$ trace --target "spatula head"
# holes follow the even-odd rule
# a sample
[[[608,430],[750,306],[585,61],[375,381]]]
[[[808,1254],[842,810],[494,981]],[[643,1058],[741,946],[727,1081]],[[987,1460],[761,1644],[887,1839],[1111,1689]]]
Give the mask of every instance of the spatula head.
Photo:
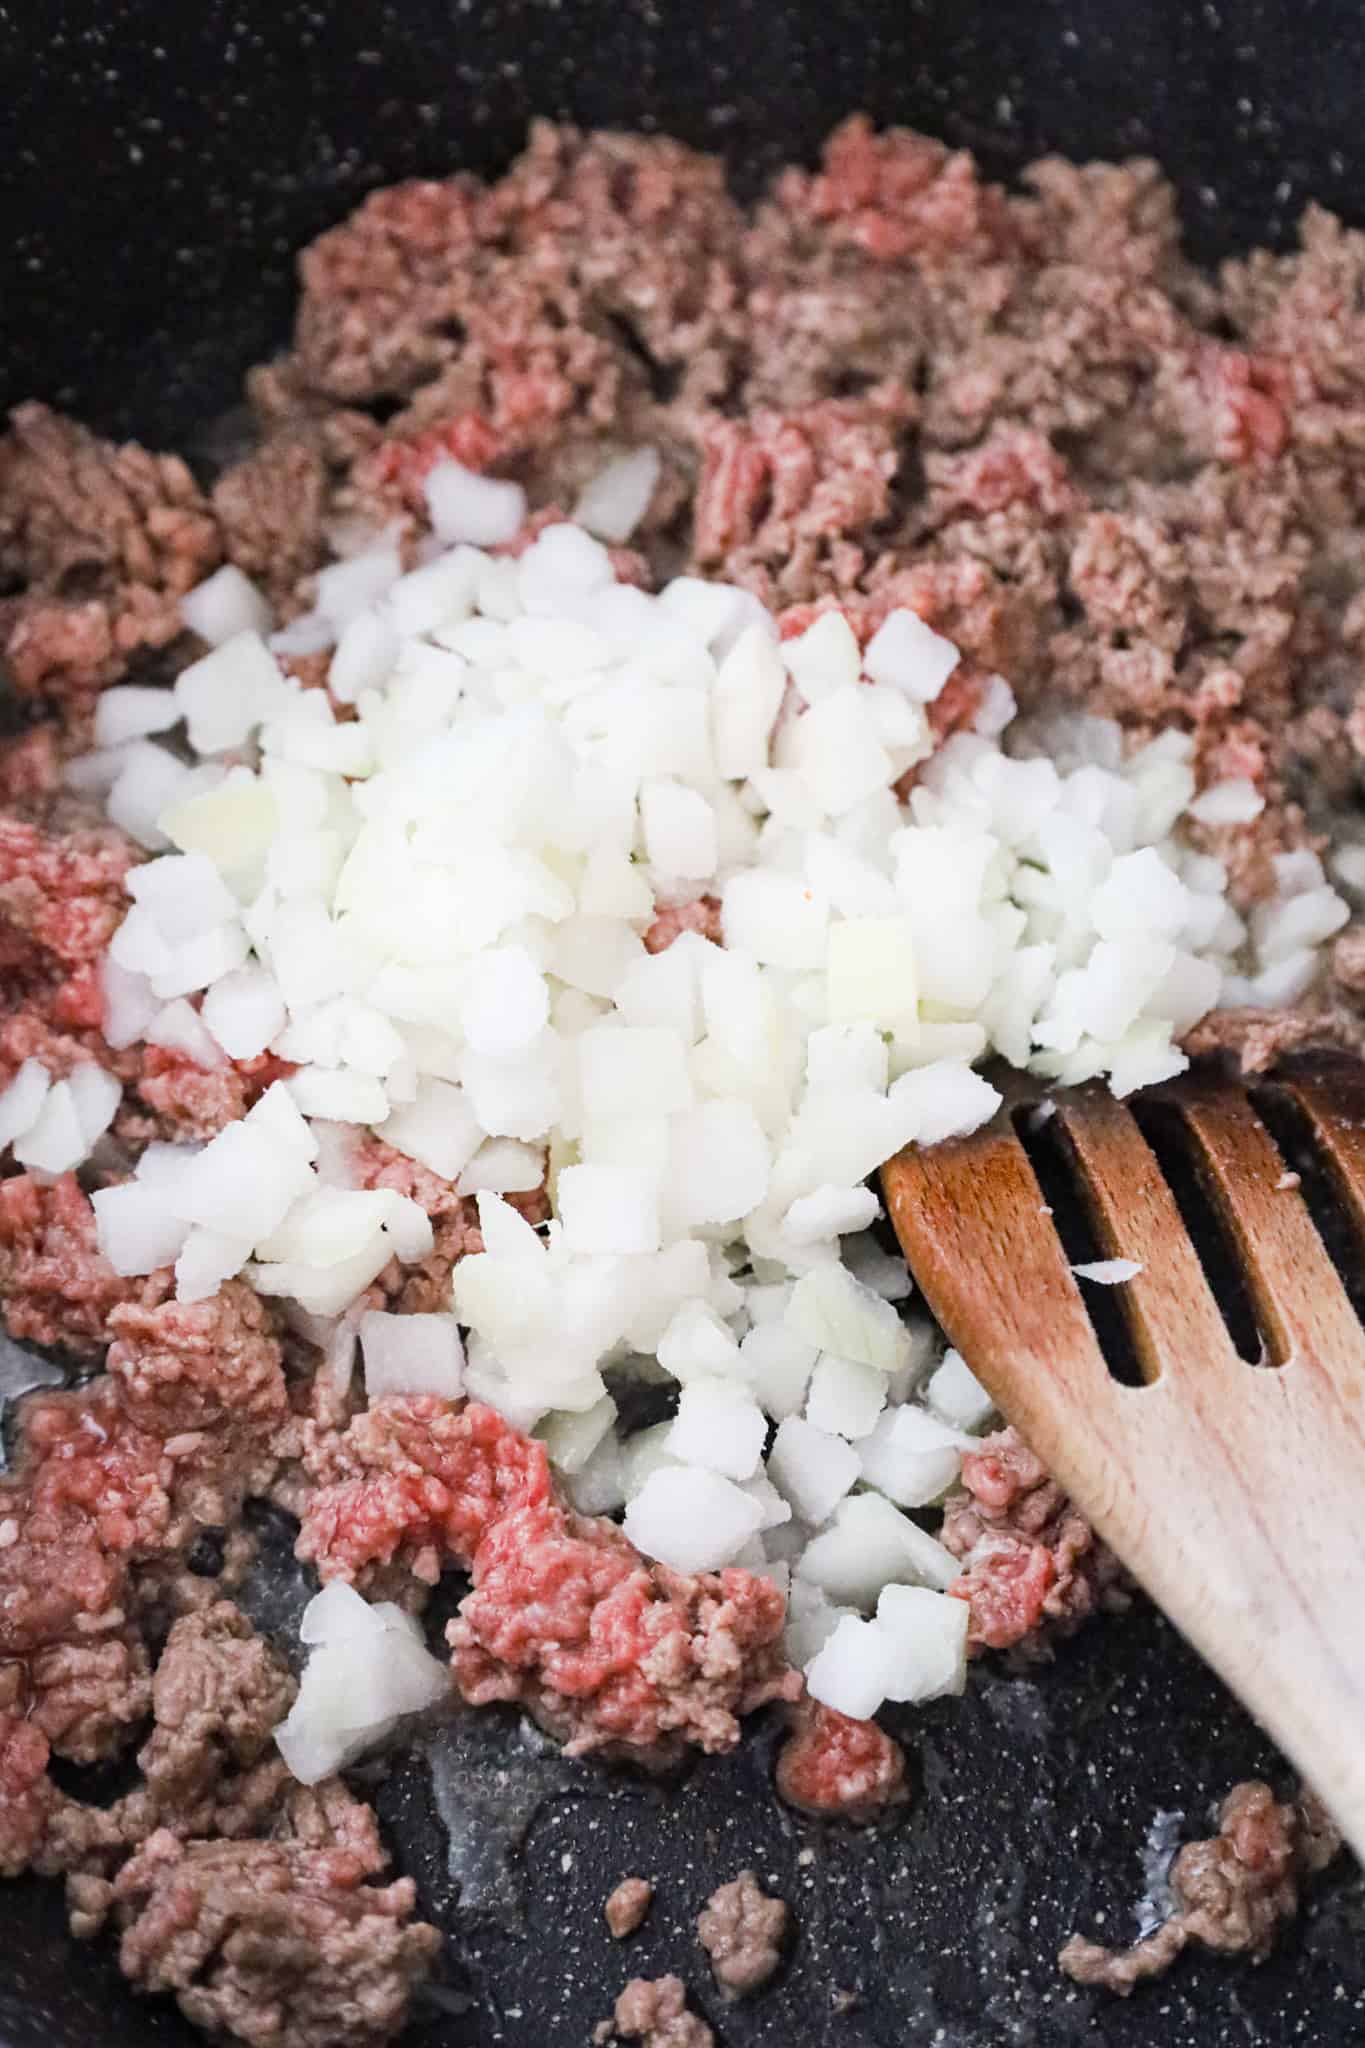
[[[1338,1060],[1309,1062],[1252,1085],[1206,1070],[1121,1104],[1099,1086],[1049,1095],[1012,1076],[996,1119],[971,1137],[901,1154],[882,1171],[887,1206],[914,1277],[945,1331],[995,1400],[1127,1565],[1320,1789],[1358,1852],[1365,1850],[1365,1571],[1365,1337],[1358,1311],[1365,1265],[1365,1065]],[[1135,1262],[1136,1275],[1114,1288],[1077,1275],[1074,1266],[1117,1258]]]

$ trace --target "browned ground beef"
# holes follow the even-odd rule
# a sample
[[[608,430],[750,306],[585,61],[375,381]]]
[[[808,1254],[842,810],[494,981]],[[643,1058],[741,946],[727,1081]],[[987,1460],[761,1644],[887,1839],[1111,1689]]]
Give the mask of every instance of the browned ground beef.
[[[708,1954],[717,1986],[729,1998],[745,1997],[765,1985],[779,1967],[790,1916],[785,1901],[764,1892],[754,1871],[748,1868],[712,1894],[697,1921],[698,1939]]]
[[[506,179],[417,181],[380,192],[301,255],[299,313],[288,350],[247,378],[258,441],[204,494],[178,457],[110,444],[40,405],[21,406],[0,444],[0,589],[0,655],[34,721],[0,753],[0,1087],[32,1055],[60,1074],[95,1053],[126,1089],[101,1173],[116,1175],[149,1139],[204,1137],[239,1115],[284,1068],[269,1058],[203,1072],[181,1054],[105,1048],[96,961],[123,908],[133,847],[62,794],[63,762],[90,745],[94,692],[193,656],[178,600],[224,559],[261,580],[282,619],[307,609],[333,534],[348,520],[396,522],[409,561],[424,533],[423,476],[445,455],[525,484],[534,532],[614,450],[650,442],[663,471],[621,575],[645,581],[686,569],[735,579],[779,610],[787,633],[837,604],[864,640],[893,605],[909,604],[964,651],[930,718],[938,737],[971,722],[995,670],[1032,706],[1063,699],[1113,714],[1135,740],[1172,724],[1194,735],[1201,780],[1247,776],[1267,798],[1255,824],[1202,831],[1245,909],[1269,889],[1273,851],[1312,842],[1329,806],[1358,793],[1364,752],[1365,238],[1311,209],[1294,254],[1257,254],[1206,278],[1182,258],[1172,192],[1153,165],[1035,164],[1012,193],[988,183],[967,154],[853,118],[832,135],[819,170],[788,169],[749,213],[728,194],[719,164],[671,140],[539,126]],[[0,1176],[0,1293],[9,1330],[105,1365],[84,1393],[31,1400],[18,1471],[0,1481],[0,1866],[68,1872],[77,1927],[118,1922],[128,1974],[241,2040],[362,2042],[392,2033],[434,1946],[403,1884],[381,1889],[373,1817],[338,1785],[292,1792],[265,1736],[290,1687],[268,1650],[184,1568],[197,1533],[234,1526],[244,1497],[269,1491],[306,1517],[305,1548],[415,1603],[457,1544],[426,1467],[333,1392],[313,1350],[237,1282],[193,1309],[171,1301],[169,1275],[122,1281],[98,1254],[86,1187]],[[693,1647],[626,1699],[575,1701],[518,1620],[534,1552],[490,1549],[455,1631],[455,1675],[470,1697],[513,1697],[583,1740],[733,1739],[735,1711],[793,1688],[761,1593],[640,1573],[619,1538],[539,1500],[532,1535],[560,1547],[569,1585],[610,1593]],[[1125,1594],[1112,1556],[1009,1432],[972,1456],[945,1518],[977,1644],[1034,1649]],[[864,1817],[905,1795],[905,1760],[881,1730],[805,1705],[777,1769],[784,1795],[815,1811]],[[1180,1941],[1246,1925],[1255,1949],[1294,1888],[1259,1806],[1184,1863]],[[1190,1040],[1262,1066],[1287,1044],[1359,1039],[1365,1007],[1365,923],[1337,940],[1328,977],[1292,1014],[1216,1014]],[[444,1305],[451,1265],[480,1242],[469,1201],[374,1140],[354,1162],[360,1185],[398,1185],[432,1215],[437,1243],[423,1266],[382,1274],[373,1299],[412,1310]],[[88,1808],[58,1792],[46,1764],[118,1754],[152,1712],[139,1786],[113,1809]],[[660,2048],[702,2048],[712,2035],[666,1978],[623,1993],[615,2030]],[[663,907],[645,943],[718,934],[714,898]],[[366,1527],[327,1521],[361,1487]],[[295,662],[309,686],[326,687],[327,657]]]
[[[680,1978],[669,1975],[656,1979],[632,1978],[617,1998],[612,2019],[601,2022],[594,2032],[594,2041],[602,2045],[614,2039],[640,2042],[643,2048],[714,2048],[715,2036],[708,2023],[687,2009],[686,1988]]]
[[[651,1882],[638,1876],[624,1878],[614,1889],[604,1904],[604,1916],[610,1933],[614,1939],[620,1940],[637,1931],[647,1915],[653,1902],[654,1888]]]
[[[1162,1974],[1191,1941],[1216,1952],[1264,1961],[1284,1924],[1296,1914],[1303,1879],[1325,1868],[1340,1847],[1340,1836],[1315,1795],[1304,1789],[1294,1803],[1280,1803],[1266,1784],[1253,1780],[1235,1786],[1222,1803],[1217,1834],[1185,1844],[1174,1858],[1169,1881],[1177,1910],[1154,1932],[1128,1948],[1111,1949],[1076,1934],[1064,1945],[1059,1958],[1062,1969],[1076,1981],[1126,1996],[1143,1981]]]

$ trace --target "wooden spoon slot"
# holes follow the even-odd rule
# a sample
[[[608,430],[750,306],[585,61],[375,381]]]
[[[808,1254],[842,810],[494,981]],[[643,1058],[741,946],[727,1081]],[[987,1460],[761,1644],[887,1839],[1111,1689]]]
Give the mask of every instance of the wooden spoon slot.
[[[1283,1156],[1288,1170],[1299,1176],[1299,1192],[1326,1251],[1335,1268],[1358,1320],[1365,1328],[1365,1247],[1360,1226],[1331,1156],[1301,1102],[1287,1089],[1270,1084],[1250,1090],[1252,1103]]]
[[[1071,1146],[1057,1117],[1040,1118],[1035,1107],[1021,1103],[1010,1112],[1015,1131],[1031,1163],[1069,1265],[1103,1261],[1112,1255],[1098,1235],[1091,1214],[1084,1183]],[[1086,1312],[1112,1378],[1126,1386],[1139,1387],[1146,1382],[1126,1309],[1126,1289],[1079,1282]]]
[[[1284,1363],[1272,1348],[1258,1318],[1244,1275],[1236,1239],[1222,1212],[1215,1192],[1200,1170],[1199,1152],[1176,1106],[1151,1096],[1134,1096],[1128,1105],[1176,1202],[1234,1348],[1246,1363],[1258,1367]]]

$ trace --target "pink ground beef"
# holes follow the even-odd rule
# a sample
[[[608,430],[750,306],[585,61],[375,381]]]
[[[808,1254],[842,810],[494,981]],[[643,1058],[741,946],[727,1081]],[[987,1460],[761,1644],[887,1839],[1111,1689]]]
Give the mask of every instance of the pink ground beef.
[[[1007,1649],[1024,1658],[1047,1657],[1055,1640],[1072,1632],[1097,1611],[1122,1609],[1130,1603],[1129,1581],[1115,1557],[1012,1427],[981,1440],[980,1447],[962,1455],[962,1485],[945,1503],[941,1540],[964,1563],[963,1575],[947,1589],[970,1606],[968,1645],[974,1651]]]
[[[85,1356],[98,1355],[106,1345],[108,1315],[116,1305],[144,1291],[149,1281],[121,1279],[97,1250],[94,1212],[73,1173],[46,1184],[21,1173],[0,1181],[0,1294],[6,1326],[13,1337],[42,1345],[58,1345]]]
[[[898,1743],[873,1721],[857,1721],[819,1703],[806,1699],[793,1715],[793,1729],[779,1755],[776,1776],[777,1789],[786,1803],[817,1816],[869,1822],[908,1799],[905,1757]]]
[[[795,1697],[800,1685],[781,1652],[785,1603],[771,1582],[739,1569],[688,1577],[640,1558],[613,1523],[569,1513],[553,1498],[545,1451],[486,1407],[415,1396],[386,1398],[355,1418],[341,1438],[315,1438],[304,1462],[320,1484],[307,1505],[298,1552],[328,1578],[355,1579],[398,1560],[428,1584],[451,1562],[468,1569],[474,1586],[448,1630],[455,1681],[470,1703],[515,1702],[527,1707],[576,1754],[605,1747],[658,1763],[690,1743],[709,1751],[730,1748],[738,1738],[740,1718],[770,1700]]]

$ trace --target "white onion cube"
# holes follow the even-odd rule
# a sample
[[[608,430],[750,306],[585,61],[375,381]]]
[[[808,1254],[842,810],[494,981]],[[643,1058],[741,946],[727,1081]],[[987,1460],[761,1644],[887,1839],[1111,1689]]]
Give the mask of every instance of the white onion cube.
[[[957,1479],[960,1470],[962,1434],[921,1408],[907,1403],[884,1411],[859,1446],[863,1479],[901,1507],[922,1507],[938,1499]]]
[[[423,487],[434,532],[446,544],[467,543],[480,548],[492,547],[512,540],[526,520],[526,493],[519,484],[478,475],[453,459],[437,463],[424,478]]]
[[[389,1394],[429,1394],[457,1400],[463,1391],[464,1352],[456,1319],[451,1313],[395,1314],[367,1310],[359,1325],[367,1395],[372,1402]]]
[[[747,1480],[757,1471],[768,1427],[762,1411],[742,1383],[718,1377],[698,1376],[684,1384],[676,1416],[666,1441],[669,1454],[683,1464],[703,1466],[734,1480]]]
[[[726,1565],[761,1528],[763,1508],[732,1481],[701,1467],[664,1466],[650,1474],[627,1508],[624,1525],[626,1537],[642,1553],[680,1572],[694,1573],[716,1570]]]
[[[583,1254],[631,1254],[657,1251],[660,1245],[658,1177],[644,1169],[604,1166],[573,1166],[565,1169],[558,1178],[557,1204],[566,1250]]]
[[[24,1061],[11,1081],[0,1093],[0,1150],[30,1130],[37,1122],[50,1086],[50,1078],[47,1068],[35,1058],[31,1057]]]
[[[136,1180],[92,1193],[98,1249],[118,1274],[125,1276],[148,1274],[175,1262],[179,1254],[190,1226],[174,1212],[163,1191],[152,1185]]]
[[[957,648],[906,607],[892,611],[869,643],[862,662],[866,673],[875,681],[893,686],[918,703],[934,702],[961,659]]]
[[[767,1463],[768,1476],[801,1519],[814,1527],[826,1521],[859,1478],[858,1454],[842,1439],[799,1415],[790,1415],[780,1422]]]

